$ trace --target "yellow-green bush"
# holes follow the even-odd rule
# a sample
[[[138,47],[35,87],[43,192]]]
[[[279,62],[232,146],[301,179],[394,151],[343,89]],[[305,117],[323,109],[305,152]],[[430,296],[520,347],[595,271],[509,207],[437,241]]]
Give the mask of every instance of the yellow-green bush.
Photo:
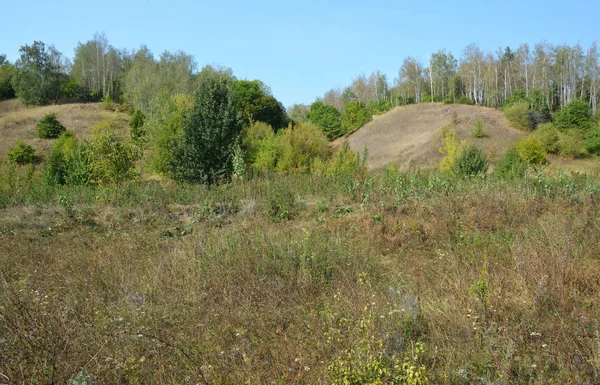
[[[303,123],[293,128],[289,127],[282,132],[278,139],[278,144],[280,156],[276,167],[277,171],[304,171],[309,169],[315,159],[319,158],[324,159],[328,158],[331,153],[328,140],[321,130],[315,125],[311,123]]]
[[[136,161],[140,158],[141,154],[138,148],[133,142],[117,132],[112,121],[104,121],[96,125],[93,129],[93,135],[91,141],[91,145],[93,156],[92,171],[96,182],[101,184],[122,182],[128,180],[134,179],[136,175],[134,168]]]
[[[533,165],[540,164],[544,164],[546,161],[546,151],[544,147],[538,142],[536,138],[532,137],[528,137],[521,140],[517,143],[517,149],[522,158],[529,164]]]
[[[551,153],[559,153],[559,138],[558,129],[551,123],[545,123],[539,125],[534,134],[535,139],[543,146],[546,152]]]
[[[455,175],[455,164],[460,155],[465,147],[466,143],[463,141],[459,142],[457,138],[456,133],[453,129],[453,125],[443,127],[441,134],[443,139],[443,144],[439,151],[445,156],[440,163],[440,171],[446,174]]]
[[[504,111],[505,116],[512,126],[519,129],[530,131],[532,128],[531,122],[529,118],[529,111],[530,113],[529,103],[525,101],[520,101],[522,102],[517,102],[505,108]]]
[[[361,161],[360,156],[358,152],[353,152],[350,148],[349,144],[346,140],[342,145],[339,150],[335,152],[329,160],[325,160],[318,158],[314,161],[312,171],[318,175],[335,176],[343,174],[350,174],[361,171],[361,170],[366,171],[366,166],[365,162]]]
[[[585,134],[581,130],[577,129],[570,129],[561,135],[559,142],[560,151],[560,155],[566,156],[574,158],[581,158],[587,156],[586,147]]]

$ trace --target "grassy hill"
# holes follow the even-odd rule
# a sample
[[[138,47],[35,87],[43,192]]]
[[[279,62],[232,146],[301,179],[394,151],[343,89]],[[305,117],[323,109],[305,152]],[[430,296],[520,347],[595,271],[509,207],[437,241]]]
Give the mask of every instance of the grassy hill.
[[[50,151],[53,141],[38,138],[36,125],[46,114],[56,113],[58,120],[70,131],[80,138],[84,138],[90,135],[92,127],[103,120],[112,119],[117,122],[116,126],[126,128],[130,116],[124,113],[104,109],[102,103],[82,103],[52,105],[40,107],[27,107],[15,99],[0,102],[0,164],[4,161],[7,153],[17,140],[21,139],[36,149],[36,154],[43,159]]]
[[[453,129],[456,131],[458,139],[472,143],[483,149],[494,160],[498,160],[512,144],[531,134],[512,128],[499,109],[465,105],[449,105],[438,103],[430,103],[398,107],[387,113],[377,117],[347,138],[352,150],[362,152],[366,146],[368,150],[368,164],[371,169],[378,170],[395,163],[399,170],[436,168],[443,157],[439,150],[441,143],[440,131],[444,127],[454,123]],[[550,164],[545,168],[549,171],[560,170],[593,173],[600,173],[600,163],[595,159],[568,159],[563,157],[553,156],[548,158]],[[474,138],[472,134],[478,120],[482,121],[485,138]],[[343,139],[338,139],[334,145],[339,145]]]

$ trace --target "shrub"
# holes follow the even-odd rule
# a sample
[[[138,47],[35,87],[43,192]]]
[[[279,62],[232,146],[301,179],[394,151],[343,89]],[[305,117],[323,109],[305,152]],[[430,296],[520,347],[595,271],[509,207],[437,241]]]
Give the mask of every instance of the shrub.
[[[473,130],[472,135],[475,138],[483,138],[486,136],[483,130],[483,123],[481,120],[477,120],[476,123],[475,129]]]
[[[93,156],[92,170],[95,182],[102,184],[111,183],[119,183],[124,181],[133,179],[136,175],[134,168],[135,163],[140,157],[140,153],[138,148],[134,144],[127,140],[115,130],[112,121],[106,121],[100,123],[93,128],[93,135],[90,143]]]
[[[342,135],[341,130],[341,114],[336,108],[330,105],[325,105],[320,100],[311,105],[308,115],[308,120],[313,123],[325,133],[330,140],[334,139]]]
[[[106,95],[101,98],[102,106],[105,110],[115,111],[115,110],[117,107],[116,103],[113,100],[109,95]]]
[[[331,158],[325,161],[319,158],[317,158],[313,164],[313,172],[322,175],[332,176],[345,175],[351,175],[361,171],[365,167],[365,162],[361,162],[359,153],[352,151],[347,141],[344,141],[339,150],[335,152]]]
[[[7,154],[7,159],[10,161],[20,165],[31,164],[35,162],[36,158],[35,154],[35,150],[30,146],[26,144],[21,140],[17,140],[15,147],[11,148]]]
[[[513,127],[524,130],[530,131],[532,128],[531,122],[529,118],[529,103],[525,101],[518,101],[504,108],[504,113],[506,118],[510,123]]]
[[[504,102],[504,106],[507,107],[511,106],[517,103],[523,102],[527,102],[528,104],[528,98],[527,98],[525,90],[519,89],[514,91],[507,97],[506,98]]]
[[[364,106],[362,103],[355,101],[349,101],[344,107],[344,111],[342,115],[341,127],[342,129],[342,134],[349,134],[355,131],[370,121],[372,117],[368,110]]]
[[[589,131],[586,137],[585,142],[585,146],[588,153],[595,155],[600,155],[600,126],[596,126],[596,127]]]
[[[472,99],[466,96],[461,96],[460,98],[456,99],[456,104],[462,104],[469,105],[473,105],[474,103]]]
[[[313,124],[309,123],[305,123],[293,128],[289,127],[282,132],[278,139],[278,145],[280,158],[278,159],[276,169],[281,172],[286,171],[303,171],[308,170],[316,158],[327,159],[330,155],[330,148],[327,139],[321,130]]]
[[[525,174],[527,167],[527,163],[524,161],[516,147],[513,147],[508,150],[500,160],[496,166],[494,173],[498,178],[505,180],[511,180],[523,178]]]
[[[263,146],[264,141],[272,141],[275,135],[273,128],[269,124],[261,122],[255,122],[251,125],[243,129],[242,147],[245,152],[245,159],[248,164],[253,164],[257,158],[259,152]]]
[[[458,156],[454,165],[455,174],[459,176],[471,176],[484,173],[488,170],[488,162],[485,155],[481,149],[473,145],[468,145]]]
[[[546,162],[546,151],[544,147],[533,137],[528,137],[521,140],[517,143],[517,149],[523,160],[532,165],[542,164]]]
[[[591,118],[590,116],[587,102],[578,99],[571,102],[561,109],[556,115],[554,122],[558,129],[564,132],[571,129],[577,129],[584,130],[588,129],[591,123]]]
[[[551,121],[551,118],[548,111],[545,111],[533,110],[529,112],[528,117],[530,125],[534,130],[540,125]]]
[[[534,134],[534,138],[539,142],[547,153],[553,153],[555,154],[559,152],[559,134],[557,128],[553,124],[549,123],[545,123],[540,125],[539,125]]]
[[[131,136],[135,139],[141,138],[146,134],[143,128],[145,120],[145,115],[139,110],[135,110],[135,111],[129,123],[131,130]]]
[[[574,158],[581,158],[586,156],[586,143],[584,135],[580,130],[576,129],[572,129],[565,132],[561,137],[559,143],[560,151],[560,155],[566,156]]]
[[[89,143],[79,143],[72,133],[68,132],[64,132],[55,142],[48,158],[45,163],[44,178],[46,183],[52,185],[56,184],[61,185],[88,185],[93,183],[94,179],[92,166],[93,162],[93,154],[92,149]]]
[[[465,147],[465,142],[459,142],[457,138],[456,133],[452,128],[454,126],[450,125],[445,127],[442,129],[443,145],[439,151],[445,155],[440,164],[440,172],[455,175],[455,170],[454,166],[456,161]]]
[[[38,130],[38,136],[44,139],[48,139],[59,138],[60,134],[66,131],[66,129],[56,118],[56,113],[50,113],[45,116],[42,120],[38,122],[37,126]]]

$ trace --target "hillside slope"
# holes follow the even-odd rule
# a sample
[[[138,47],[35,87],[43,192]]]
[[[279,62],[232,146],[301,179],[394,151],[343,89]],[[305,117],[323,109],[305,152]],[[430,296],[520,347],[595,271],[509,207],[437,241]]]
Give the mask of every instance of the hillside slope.
[[[0,164],[4,161],[7,153],[19,138],[36,149],[36,154],[43,159],[50,151],[53,141],[51,140],[38,138],[36,125],[46,114],[56,113],[58,119],[65,127],[79,138],[85,138],[90,135],[92,127],[101,121],[108,119],[114,119],[117,127],[126,128],[129,120],[128,114],[103,109],[102,103],[88,103],[82,104],[78,103],[70,104],[52,105],[40,107],[27,107],[15,99],[14,99],[0,102]]]
[[[441,143],[440,130],[453,122],[457,122],[455,129],[458,139],[474,143],[495,159],[502,155],[513,143],[528,135],[510,127],[504,118],[502,112],[495,109],[464,105],[447,105],[439,103],[432,103],[398,107],[383,115],[375,117],[372,121],[347,138],[352,149],[362,153],[365,147],[368,149],[368,163],[370,168],[377,170],[395,163],[400,170],[415,168],[435,168],[443,157],[439,150]],[[476,125],[477,120],[482,120],[485,138],[473,138],[472,133]]]

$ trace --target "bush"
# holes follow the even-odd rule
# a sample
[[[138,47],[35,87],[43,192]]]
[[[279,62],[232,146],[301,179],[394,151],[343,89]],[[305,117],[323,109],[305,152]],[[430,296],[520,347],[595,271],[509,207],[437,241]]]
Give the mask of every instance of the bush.
[[[325,105],[320,100],[311,105],[308,115],[308,120],[313,123],[325,133],[330,140],[332,140],[342,135],[341,124],[341,114],[336,108],[330,105]]]
[[[90,143],[93,156],[92,170],[95,182],[102,184],[111,183],[119,183],[124,181],[133,179],[136,175],[134,168],[136,162],[140,157],[140,151],[134,144],[127,140],[115,130],[112,121],[106,121],[100,123],[93,128],[93,135]]]
[[[534,134],[534,138],[539,142],[547,153],[553,153],[555,154],[559,152],[559,134],[557,128],[553,124],[549,123],[546,123],[539,125]]]
[[[94,179],[92,166],[93,162],[93,155],[91,146],[87,143],[79,143],[71,132],[65,132],[55,141],[50,154],[45,164],[44,176],[46,183],[52,185],[56,184],[61,185],[87,185],[92,184]]]
[[[528,117],[530,125],[534,130],[540,125],[551,121],[551,118],[548,111],[545,111],[533,110],[529,112]]]
[[[565,132],[561,137],[559,143],[560,151],[560,155],[566,156],[574,158],[581,158],[587,156],[586,149],[586,141],[583,132],[577,129],[572,129]]]
[[[310,123],[305,123],[293,128],[289,127],[282,132],[278,139],[278,144],[280,157],[277,162],[276,170],[281,172],[288,171],[304,171],[308,170],[316,158],[327,159],[330,155],[330,147],[327,139],[321,130],[316,126]]]
[[[13,148],[8,151],[7,155],[7,159],[10,161],[20,165],[32,164],[36,161],[35,150],[30,146],[25,144],[22,140],[18,140]]]
[[[454,165],[455,174],[459,176],[472,176],[485,173],[488,168],[488,162],[485,155],[481,149],[473,145],[469,145],[461,152]]]
[[[477,120],[476,123],[475,129],[473,130],[472,135],[475,138],[483,138],[486,136],[483,130],[483,123],[481,120]]]
[[[245,153],[246,162],[249,164],[253,164],[257,158],[259,152],[263,146],[264,141],[272,141],[275,135],[273,128],[269,124],[261,122],[255,122],[243,130],[242,147]]]
[[[366,162],[362,162],[359,153],[351,150],[348,142],[344,141],[339,150],[334,153],[331,159],[325,161],[319,158],[313,163],[313,170],[316,174],[329,176],[350,175],[358,173],[362,170],[367,171],[363,168],[366,166]]]
[[[511,180],[523,178],[527,169],[527,163],[524,161],[516,147],[513,147],[508,150],[500,160],[496,166],[494,173],[498,178],[505,180]]]
[[[38,133],[38,137],[45,139],[50,139],[59,138],[60,134],[66,131],[66,129],[56,118],[56,113],[50,113],[45,116],[42,120],[37,123]]]
[[[571,102],[561,109],[556,115],[554,122],[558,129],[564,132],[571,129],[576,129],[585,130],[589,128],[592,121],[590,116],[587,102],[578,99]]]
[[[356,101],[349,101],[344,107],[344,111],[342,115],[342,123],[341,121],[342,134],[346,135],[351,133],[355,131],[370,121],[371,121],[372,117],[368,110],[364,106],[363,104]]]
[[[504,113],[506,118],[510,123],[514,127],[520,129],[529,131],[533,129],[531,123],[529,116],[529,103],[525,101],[518,101],[504,108]]]
[[[131,130],[131,135],[134,139],[138,139],[142,138],[145,134],[143,127],[145,120],[145,115],[139,110],[135,110],[135,111],[129,123]]]
[[[115,111],[115,110],[117,107],[117,105],[109,95],[106,95],[101,98],[102,106],[105,110]]]
[[[546,162],[546,151],[544,147],[533,137],[528,137],[521,140],[517,143],[517,148],[519,153],[525,162],[532,165],[543,164]]]
[[[444,157],[440,163],[440,172],[453,175],[455,174],[455,168],[454,166],[456,161],[462,152],[465,146],[465,142],[459,142],[456,135],[456,132],[452,130],[453,125],[442,128],[443,145],[440,149],[440,153],[444,154]]]
[[[596,126],[596,127],[589,131],[586,137],[585,142],[585,146],[588,153],[595,155],[600,155],[600,126]]]
[[[474,103],[472,99],[466,96],[461,96],[460,98],[456,99],[456,104],[462,104],[469,105],[473,105]]]

